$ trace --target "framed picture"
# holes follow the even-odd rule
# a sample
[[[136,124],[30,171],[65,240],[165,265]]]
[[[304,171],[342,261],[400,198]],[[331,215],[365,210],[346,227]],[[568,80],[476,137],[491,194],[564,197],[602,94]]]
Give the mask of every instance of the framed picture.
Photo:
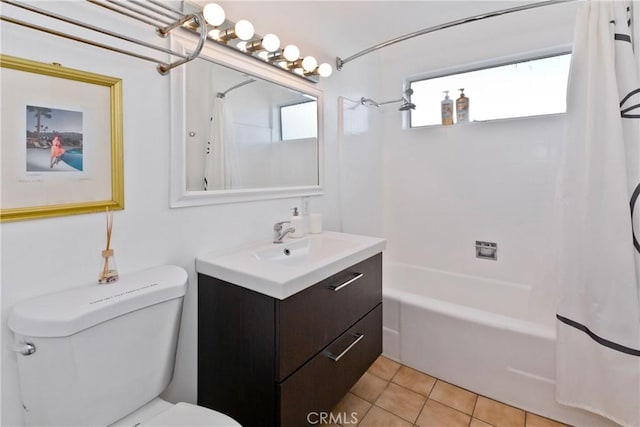
[[[104,211],[124,209],[122,119],[122,79],[62,67],[58,64],[41,63],[0,54],[0,113],[3,121],[0,130],[0,220],[4,222]]]

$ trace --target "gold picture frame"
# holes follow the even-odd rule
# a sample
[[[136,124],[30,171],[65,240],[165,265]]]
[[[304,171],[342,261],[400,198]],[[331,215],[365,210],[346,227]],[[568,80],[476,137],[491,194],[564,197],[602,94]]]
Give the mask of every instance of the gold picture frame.
[[[68,68],[55,64],[47,64],[0,54],[1,107],[2,125],[0,129],[0,221],[5,222],[98,212],[124,209],[122,102],[122,79]]]

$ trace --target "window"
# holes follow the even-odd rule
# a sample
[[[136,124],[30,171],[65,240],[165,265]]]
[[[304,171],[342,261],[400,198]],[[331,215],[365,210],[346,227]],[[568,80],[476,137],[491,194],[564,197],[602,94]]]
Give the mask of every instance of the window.
[[[441,102],[444,98],[444,91],[449,91],[449,96],[454,102],[459,96],[459,88],[464,88],[464,93],[469,99],[469,111],[470,121],[479,121],[562,113],[566,111],[566,97],[567,83],[571,54],[560,55],[530,60],[433,78],[418,80],[410,82],[410,88],[414,90],[411,100],[417,106],[410,114],[410,127],[416,127],[441,124]]]
[[[301,103],[289,105],[280,107],[281,133],[281,139],[284,141],[289,140],[313,138],[317,138],[317,101],[309,101]]]

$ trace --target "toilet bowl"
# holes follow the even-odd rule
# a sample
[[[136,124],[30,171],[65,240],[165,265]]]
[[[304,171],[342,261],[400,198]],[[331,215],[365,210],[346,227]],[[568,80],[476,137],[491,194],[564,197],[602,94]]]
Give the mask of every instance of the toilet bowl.
[[[241,426],[231,418],[213,410],[184,402],[173,404],[158,398],[172,380],[183,299],[188,283],[186,270],[175,266],[163,266],[120,277],[119,281],[106,285],[91,284],[37,297],[17,304],[10,312],[8,326],[14,333],[14,349],[16,353],[21,395],[26,425],[86,426],[91,425],[134,426]]]
[[[129,427],[133,426],[160,427],[192,426],[231,427],[239,426],[241,425],[230,417],[210,409],[195,405],[182,402],[175,404],[170,403],[159,398],[156,398],[151,402],[120,420],[110,425],[109,427]]]

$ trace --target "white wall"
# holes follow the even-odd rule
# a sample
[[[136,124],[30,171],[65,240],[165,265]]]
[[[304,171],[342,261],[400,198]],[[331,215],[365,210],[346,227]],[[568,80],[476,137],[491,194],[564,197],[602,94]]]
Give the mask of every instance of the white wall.
[[[338,134],[340,162],[340,189],[341,223],[343,231],[351,233],[384,236],[384,210],[383,175],[382,171],[383,163],[383,142],[382,138],[383,118],[382,111],[375,107],[363,105],[359,100],[363,96],[367,97],[367,91],[361,93],[361,97],[355,99],[343,98],[339,99],[338,121],[340,130]]]
[[[520,283],[532,286],[536,298],[543,298],[553,311],[554,284],[548,281],[553,259],[550,253],[553,199],[559,152],[564,130],[564,115],[559,115],[476,123],[446,127],[439,126],[410,129],[403,129],[401,114],[395,107],[386,109],[384,116],[385,236],[388,240],[387,258],[420,266]],[[433,71],[565,45],[570,48],[577,3],[568,3],[504,16],[449,29],[411,40],[400,47],[383,51],[382,60],[386,63],[382,99],[398,99],[402,91],[404,79]],[[494,262],[475,258],[475,240],[498,242],[498,260]],[[473,93],[467,93],[474,109]],[[550,310],[546,315],[548,322],[553,320]],[[440,99],[432,99],[439,106]]]
[[[300,198],[169,210],[169,77],[157,74],[154,64],[2,23],[2,53],[47,63],[58,62],[67,67],[123,78],[125,210],[115,212],[113,242],[117,263],[121,274],[167,263],[183,266],[189,272],[190,286],[185,302],[175,377],[166,396],[169,400],[196,402],[196,331],[197,327],[196,306],[197,287],[194,260],[198,254],[235,247],[249,241],[271,238],[273,222],[289,218],[291,206],[300,205]],[[0,347],[2,366],[2,414],[0,423],[4,426],[22,425],[23,421],[16,367],[16,355],[6,349],[12,338],[6,322],[9,309],[17,302],[41,294],[93,282],[97,279],[101,251],[104,245],[104,214],[92,214],[42,220],[5,223],[1,225],[2,339]],[[337,152],[335,114],[336,95],[328,94],[326,104],[325,195],[311,199],[311,211],[323,213],[325,229],[338,229],[337,174]],[[104,14],[85,12],[82,5],[76,3],[48,3],[44,6],[59,9],[72,8],[64,12],[89,22],[105,23]],[[113,30],[128,32],[118,18],[108,24]],[[155,36],[147,31],[135,36],[157,42]]]

